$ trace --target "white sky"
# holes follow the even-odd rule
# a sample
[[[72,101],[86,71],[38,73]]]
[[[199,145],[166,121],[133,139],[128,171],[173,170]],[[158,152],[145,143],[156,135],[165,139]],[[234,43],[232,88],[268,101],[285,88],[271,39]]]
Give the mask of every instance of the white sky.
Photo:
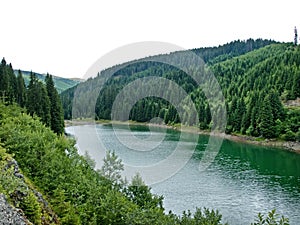
[[[11,62],[15,69],[31,70],[35,72],[44,73],[48,72],[56,76],[71,77],[82,77],[93,63],[102,56],[118,47],[136,42],[147,41],[159,41],[168,42],[186,48],[207,47],[226,43],[237,39],[260,38],[274,39],[278,41],[292,42],[294,37],[294,26],[297,26],[300,34],[300,0],[273,1],[263,0],[216,0],[199,1],[185,0],[180,1],[154,0],[149,1],[135,0],[76,1],[56,0],[49,1],[33,0],[8,0],[0,2],[0,30],[0,58],[5,57],[7,62]]]

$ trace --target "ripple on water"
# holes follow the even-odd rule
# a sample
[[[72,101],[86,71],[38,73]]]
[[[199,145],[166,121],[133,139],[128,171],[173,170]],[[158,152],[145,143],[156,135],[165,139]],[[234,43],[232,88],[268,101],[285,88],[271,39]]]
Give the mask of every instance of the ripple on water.
[[[231,225],[249,224],[254,221],[258,212],[266,213],[276,207],[278,213],[290,217],[290,225],[298,225],[300,220],[300,155],[295,154],[276,149],[231,142],[231,141],[224,140],[222,147],[214,161],[205,171],[199,172],[198,167],[208,141],[208,136],[200,136],[198,144],[193,156],[183,169],[172,177],[159,184],[152,185],[152,191],[157,194],[164,196],[164,205],[167,211],[171,210],[176,213],[180,214],[185,210],[189,209],[194,211],[196,207],[207,207],[213,209],[219,209],[223,216],[223,221],[228,221]],[[174,131],[163,133],[156,132],[155,135],[166,135],[162,144],[152,151],[140,153],[127,148],[118,142],[111,127],[97,126],[98,136],[105,145],[107,149],[114,150],[124,162],[140,165],[149,165],[168,157],[173,151],[177,144],[178,136]],[[90,139],[87,126],[83,128],[87,135],[81,134],[77,137],[80,143],[93,143]],[[135,130],[133,129],[135,136],[141,135],[146,140],[148,128]],[[186,147],[192,146],[187,139]],[[138,144],[147,144],[146,141]]]

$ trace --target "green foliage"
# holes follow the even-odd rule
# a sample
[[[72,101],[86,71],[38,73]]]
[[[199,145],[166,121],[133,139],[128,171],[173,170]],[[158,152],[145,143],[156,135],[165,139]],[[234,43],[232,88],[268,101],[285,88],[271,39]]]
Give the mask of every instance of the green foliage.
[[[53,79],[56,90],[57,88],[58,93],[60,93],[66,90],[75,86],[81,82],[81,80],[77,79],[71,79],[59,77],[53,76]],[[30,77],[31,71],[26,71],[22,70],[20,71],[24,79],[26,85],[27,87],[30,81]],[[46,76],[45,74],[35,73],[37,78],[41,81],[44,82],[45,82]],[[17,74],[20,72],[15,70],[15,73]]]
[[[22,209],[28,220],[34,224],[57,224],[56,215],[51,211],[50,207],[45,205],[41,202],[39,202],[33,191],[33,186],[29,179],[25,176],[19,170],[18,164],[12,157],[12,155],[8,154],[4,148],[2,148],[0,143],[0,193],[4,194],[8,200],[9,203],[15,207]]]
[[[124,64],[114,66],[106,70],[99,72],[97,77],[93,79],[89,79],[76,87],[66,91],[61,94],[62,101],[65,112],[64,111],[65,118],[79,118],[83,117],[88,118],[93,117],[96,111],[96,119],[110,119],[110,112],[113,101],[119,90],[125,85],[137,78],[149,76],[159,76],[174,81],[180,85],[188,94],[195,90],[196,83],[191,77],[186,75],[183,71],[177,69],[169,65],[155,62],[156,58],[153,56],[153,62],[149,59],[143,62],[136,60],[129,63],[129,65]],[[259,40],[250,39],[246,41],[236,41],[217,47],[195,49],[191,50],[204,59],[206,63],[212,64],[244,54],[255,49],[260,48],[275,42],[274,41],[257,39]],[[142,114],[147,116],[139,117],[138,103],[132,110],[133,112],[132,119],[137,120],[147,121],[149,113],[157,116],[161,109],[169,109],[170,105],[165,102],[156,100],[148,101],[148,104],[142,104],[147,108],[143,108]],[[176,64],[176,60],[183,60],[172,55],[162,55],[157,57],[166,57],[169,62]],[[95,108],[90,107],[96,104],[90,100],[94,96],[99,96]],[[80,107],[76,107],[76,112],[72,112],[72,105],[78,103],[75,102],[80,102]],[[210,119],[207,117],[206,121],[201,123],[205,128],[209,123]],[[95,92],[99,86],[104,86],[100,94]],[[107,82],[107,74],[114,74],[113,78]],[[170,95],[174,94],[172,89],[166,90]],[[73,103],[74,94],[76,94],[76,101]],[[160,114],[161,119],[165,119],[164,115]],[[178,120],[178,117],[174,116],[172,119]]]
[[[183,213],[180,224],[189,225],[221,225],[222,223],[221,224],[222,215],[220,215],[218,211],[210,210],[206,208],[203,209],[203,211],[199,208],[197,208],[195,213],[192,215],[190,211],[184,212]]]
[[[27,193],[20,205],[31,220],[37,224],[41,223],[41,206],[32,191],[26,191],[22,182],[14,176],[13,168],[5,168],[13,153],[23,171],[41,191],[48,196],[62,224],[221,224],[221,216],[218,211],[197,209],[194,215],[189,211],[180,216],[172,214],[167,215],[163,213],[162,197],[153,195],[150,188],[145,185],[139,175],[135,176],[129,185],[121,179],[123,165],[114,152],[108,152],[101,171],[94,171],[94,162],[88,155],[80,156],[74,146],[75,142],[62,136],[58,136],[45,126],[51,127],[58,135],[63,131],[61,108],[51,75],[46,76],[46,87],[32,72],[28,90],[24,89],[24,82],[21,72],[15,77],[11,64],[7,65],[4,58],[0,66],[0,98],[7,106],[0,104],[0,138],[4,148],[0,147],[0,191],[13,198],[18,190]],[[239,132],[268,138],[281,137],[286,140],[300,140],[300,109],[283,109],[282,102],[300,97],[300,53],[298,48],[293,48],[288,44],[275,44],[263,47],[273,42],[260,40],[249,40],[245,42],[238,41],[216,48],[193,49],[195,53],[203,57],[213,71],[220,84],[226,99],[228,114],[227,132]],[[209,129],[212,125],[212,116],[209,109],[216,106],[208,102],[203,92],[187,74],[171,66],[155,62],[142,62],[138,60],[131,65],[127,65],[119,71],[117,66],[101,72],[99,76],[65,92],[61,96],[65,111],[64,118],[81,117],[93,117],[95,104],[89,100],[91,96],[99,96],[96,103],[96,119],[110,119],[111,107],[120,90],[135,79],[154,75],[174,81],[186,91],[194,102],[199,116],[199,124],[192,124],[193,118],[185,118],[187,125],[196,125],[203,129]],[[181,119],[171,103],[156,97],[148,97],[137,102],[131,110],[130,119],[142,122],[148,121],[154,117],[159,117],[169,124],[179,123]],[[266,218],[260,214],[256,224],[288,224],[288,220],[283,217],[279,219],[273,210]],[[174,90],[170,87],[164,87],[166,94],[174,98]],[[105,72],[116,71],[111,79],[105,80]],[[30,117],[24,111],[12,103],[15,102],[26,107]],[[77,104],[81,104],[80,108],[72,109],[75,92]],[[99,84],[104,85],[100,95],[94,91]]]
[[[57,215],[61,224],[131,224],[142,225],[146,224],[169,225],[207,224],[221,224],[221,216],[217,211],[205,209],[203,210],[197,209],[193,215],[189,212],[179,216],[172,213],[164,214],[161,197],[151,194],[151,189],[145,185],[140,176],[136,175],[129,185],[121,179],[120,172],[124,169],[122,164],[114,152],[108,152],[105,161],[105,165],[102,171],[106,178],[93,169],[93,164],[87,156],[79,156],[74,146],[75,142],[62,136],[57,136],[54,132],[47,128],[37,119],[25,114],[22,109],[15,105],[5,106],[0,103],[0,138],[3,144],[0,148],[0,190],[15,199],[15,193],[19,190],[26,194],[18,204],[24,211],[28,218],[36,224],[40,224],[42,218],[42,206],[32,191],[22,186],[21,180],[13,176],[14,171],[10,168],[6,168],[7,162],[12,159],[10,154],[14,154],[24,174],[33,182],[36,187],[50,199],[50,204]]]
[[[20,206],[23,210],[27,218],[33,223],[38,225],[41,224],[41,219],[42,213],[41,206],[40,206],[36,197],[32,192],[29,192],[22,202],[21,202]]]
[[[61,103],[60,98],[54,86],[53,78],[48,73],[45,79],[46,85],[40,81],[34,73],[30,72],[30,79],[27,90],[25,84],[22,73],[19,69],[16,77],[11,64],[7,65],[4,57],[0,66],[0,96],[2,100],[5,104],[12,104],[16,103],[22,107],[26,107],[27,111],[31,116],[35,115],[41,118],[41,120],[46,126],[50,127],[54,132],[58,134],[62,134],[64,130],[64,126],[63,111]]]
[[[47,74],[45,79],[47,92],[49,98],[50,104],[51,127],[51,128],[54,132],[58,134],[62,134],[64,130],[64,126],[63,111],[61,103],[60,98],[56,89],[55,89],[53,80],[52,75]]]
[[[286,133],[281,136],[283,140],[288,141],[296,141],[296,134],[289,129],[285,132]]]
[[[128,199],[143,209],[154,209],[158,207],[163,210],[163,197],[154,195],[151,192],[151,188],[147,187],[139,174],[136,174],[132,179],[132,181],[130,185],[125,189],[125,193]]]
[[[300,142],[300,128],[296,134],[296,139],[299,143]]]
[[[105,161],[105,166],[102,171],[110,180],[100,176],[98,172],[94,171],[89,161],[86,161],[85,157],[78,155],[74,145],[74,141],[69,140],[62,136],[57,136],[49,129],[44,126],[40,121],[29,116],[23,113],[21,109],[14,105],[6,106],[0,104],[0,138],[7,149],[9,149],[9,153],[13,153],[24,173],[34,182],[36,186],[50,198],[54,211],[58,214],[61,224],[177,224],[180,219],[173,215],[164,215],[162,205],[162,198],[151,194],[150,189],[145,185],[136,186],[136,184],[144,184],[139,176],[135,177],[130,185],[128,185],[120,179],[120,172],[123,168],[122,163],[114,153],[108,152]],[[38,207],[36,197],[29,193],[26,198],[21,207],[26,207],[27,213],[30,218],[38,223],[40,216],[40,207]],[[3,149],[1,151],[1,157],[8,157]]]
[[[16,101],[21,107],[25,107],[26,103],[26,88],[25,83],[21,72],[19,69],[17,79],[17,86],[16,88],[17,92]]]
[[[264,214],[259,213],[257,217],[258,217],[254,223],[251,223],[251,225],[289,225],[289,220],[283,216],[282,216],[279,218],[278,219],[279,215],[277,214],[275,209],[271,211],[270,211],[267,216],[262,215]]]
[[[28,86],[26,107],[30,115],[33,116],[34,114],[41,118],[41,120],[45,125],[50,127],[51,125],[50,103],[50,101],[46,89],[44,85],[44,84],[37,79],[35,74],[32,73],[30,82]]]
[[[124,181],[122,179],[121,173],[124,169],[124,165],[122,164],[122,160],[118,158],[118,156],[114,153],[116,152],[107,151],[106,153],[106,157],[103,159],[104,163],[99,173],[106,178],[111,181],[114,186],[116,186],[121,187],[124,183]]]
[[[64,119],[69,120],[73,119],[72,118],[73,101],[74,97],[74,93],[77,87],[78,86],[75,86],[66,90],[62,93],[60,95],[61,100],[64,113]]]
[[[15,176],[14,175],[14,167],[10,166],[8,166],[8,162],[10,162],[13,160],[10,154],[8,154],[4,148],[0,145],[0,193],[4,193],[7,196],[11,196],[15,194],[13,193],[20,192],[25,192],[26,188],[24,184],[20,179]]]
[[[272,113],[272,109],[269,101],[267,100],[269,99],[265,99],[263,103],[260,111],[260,115],[259,119],[260,119],[259,129],[262,136],[267,138],[271,138],[275,136],[275,128],[274,119]]]
[[[13,71],[12,66],[11,64],[6,64],[6,62],[4,58],[3,58],[0,65],[0,94],[2,101],[10,104],[15,101],[15,100],[17,96],[17,88],[16,90],[17,85],[17,81]]]
[[[300,49],[293,47],[289,44],[260,40],[251,40],[244,41],[238,41],[214,48],[193,49],[193,51],[204,59],[220,84],[227,106],[227,124],[226,133],[235,132],[263,138],[275,138],[287,136],[291,138],[291,133],[285,134],[290,130],[294,133],[298,132],[298,125],[294,126],[288,115],[291,111],[284,109],[282,102],[300,97]],[[103,71],[95,78],[81,84],[78,87],[67,91],[61,95],[66,118],[70,119],[72,115],[72,107],[75,89],[76,91],[76,101],[83,105],[90,104],[88,98],[95,95],[94,90],[97,84],[101,84],[102,89],[98,95],[95,108],[96,118],[110,120],[112,106],[117,95],[125,86],[136,79],[151,76],[162,77],[175,82],[189,94],[195,105],[198,112],[199,121],[193,123],[193,118],[188,118],[187,114],[180,118],[174,106],[162,99],[155,97],[147,97],[136,102],[130,112],[129,118],[119,118],[128,119],[140,122],[147,122],[156,117],[160,117],[166,124],[175,124],[185,121],[186,125],[198,126],[202,129],[208,129],[213,126],[209,107],[216,107],[217,103],[208,102],[202,89],[184,72],[172,66],[155,62],[156,57],[163,57],[172,62],[178,60],[175,53],[170,55],[154,56],[152,61],[133,61],[129,64],[118,65]],[[76,107],[76,118],[93,116],[93,109],[86,110],[89,106]],[[170,87],[164,87],[165,96],[175,97],[174,90]],[[143,87],[137,87],[134,93],[128,93],[129,98],[143,91]],[[109,80],[105,77],[110,73],[114,74]]]
[[[230,59],[237,56],[242,55],[244,54],[271,44],[273,44],[276,42],[269,40],[265,40],[259,39],[255,40],[251,39],[247,39],[249,40],[243,41],[239,40],[231,42],[222,46],[194,49],[192,50],[203,59],[206,63],[213,64]]]
[[[61,224],[68,225],[77,225],[81,224],[80,219],[81,218],[77,215],[73,205],[69,202],[66,201],[66,198],[65,191],[60,189],[57,189],[53,191],[53,197],[51,202],[53,206],[53,207],[57,214],[61,219]]]

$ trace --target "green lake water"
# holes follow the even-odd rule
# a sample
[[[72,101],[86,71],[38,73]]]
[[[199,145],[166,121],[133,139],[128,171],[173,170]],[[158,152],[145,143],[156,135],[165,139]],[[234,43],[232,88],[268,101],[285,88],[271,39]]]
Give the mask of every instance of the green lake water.
[[[279,214],[283,214],[290,219],[290,223],[296,225],[300,224],[300,154],[276,148],[258,146],[234,142],[224,139],[222,145],[205,170],[198,170],[203,158],[207,151],[209,136],[199,135],[195,143],[195,136],[187,134],[181,139],[181,132],[160,128],[151,128],[151,132],[147,126],[131,126],[129,130],[124,126],[98,125],[88,125],[84,126],[68,127],[67,131],[76,137],[79,151],[82,155],[86,150],[95,161],[100,169],[106,149],[113,150],[122,160],[125,165],[132,166],[136,168],[156,167],[160,161],[165,165],[157,170],[153,169],[153,178],[160,177],[159,182],[152,182],[151,187],[153,193],[164,196],[164,206],[167,212],[171,210],[179,215],[185,210],[194,211],[196,207],[207,207],[219,210],[223,216],[223,221],[232,224],[249,224],[254,221],[258,212],[265,213],[275,208]],[[165,175],[164,171],[174,169],[175,173]],[[174,167],[182,162],[182,167],[178,170]],[[173,153],[179,144],[180,149],[178,153]],[[180,159],[186,157],[186,153],[190,156],[187,161]],[[125,171],[125,175],[130,179],[130,175]],[[173,158],[169,156],[176,154]]]

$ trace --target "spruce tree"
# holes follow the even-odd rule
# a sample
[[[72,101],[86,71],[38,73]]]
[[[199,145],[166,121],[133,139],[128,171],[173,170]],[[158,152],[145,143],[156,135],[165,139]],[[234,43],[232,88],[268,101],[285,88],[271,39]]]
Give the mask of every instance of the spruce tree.
[[[9,85],[9,78],[7,72],[7,67],[5,59],[3,58],[1,62],[0,69],[0,93],[2,101],[6,101],[7,100]]]
[[[298,71],[298,72],[294,74],[294,78],[293,82],[292,89],[293,94],[292,94],[295,98],[295,99],[299,97],[300,97],[300,71]]]
[[[272,112],[274,122],[275,121],[280,118],[281,122],[284,118],[284,109],[282,104],[279,98],[279,97],[278,93],[274,90],[271,90],[268,96],[268,101],[270,104]]]
[[[50,102],[51,125],[51,129],[56,133],[58,134],[62,134],[64,130],[63,110],[62,107],[60,98],[54,84],[53,80],[52,75],[47,74],[45,80],[46,84],[47,92]]]
[[[11,64],[8,64],[6,72],[7,70],[8,82],[8,102],[11,104],[16,101],[17,91],[17,80],[15,75],[14,72],[13,68]]]
[[[234,131],[239,132],[240,132],[243,118],[246,111],[246,107],[243,99],[239,99],[237,102],[237,104],[236,108],[234,112],[232,112],[233,116],[233,120],[232,123]]]
[[[49,98],[47,94],[47,91],[45,85],[38,80],[36,76],[36,75],[31,72],[30,77],[30,81],[28,86],[27,97],[26,107],[28,111],[28,113],[32,116],[35,114],[40,117],[42,122],[47,126],[50,127],[51,125],[50,104]]]
[[[17,92],[16,99],[17,103],[22,107],[25,107],[26,101],[26,88],[25,83],[21,72],[19,69],[17,79],[17,85],[16,83],[17,88]]]
[[[32,117],[35,112],[36,106],[35,108],[35,103],[34,101],[36,92],[35,87],[36,82],[38,82],[38,81],[35,75],[31,71],[30,76],[30,81],[28,87],[26,99],[27,99],[26,103],[26,107],[29,114],[30,114]]]
[[[263,137],[267,138],[271,138],[274,137],[276,132],[274,120],[273,119],[272,108],[268,97],[267,96],[264,100],[260,110],[260,122],[259,127],[260,133]]]
[[[295,26],[294,31],[295,36],[294,39],[294,45],[297,46],[298,36],[297,29]]]

